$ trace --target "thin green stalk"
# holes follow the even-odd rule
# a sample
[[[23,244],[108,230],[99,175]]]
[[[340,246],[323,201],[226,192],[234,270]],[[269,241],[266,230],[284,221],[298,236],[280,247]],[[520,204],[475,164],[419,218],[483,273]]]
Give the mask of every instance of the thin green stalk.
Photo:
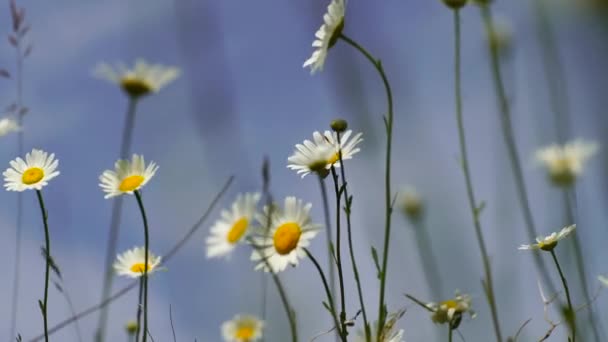
[[[453,340],[453,330],[450,325],[449,323],[448,326],[448,342],[452,342]]]
[[[479,218],[479,212],[474,195],[471,173],[470,173],[466,143],[466,138],[463,119],[462,107],[461,84],[461,56],[460,51],[461,47],[460,20],[460,13],[457,8],[454,12],[455,55],[454,56],[455,82],[456,114],[463,171],[464,173],[468,200],[474,223],[476,235],[482,258],[485,276],[486,292],[491,311],[492,320],[497,341],[501,342],[502,340],[494,292],[491,268],[487,251]]]
[[[50,266],[50,254],[51,256],[50,247],[50,238],[48,222],[48,216],[43,199],[42,194],[40,190],[36,190],[38,200],[42,216],[45,234],[46,262],[45,277],[45,281],[44,298],[41,307],[44,323],[44,327],[45,341],[48,342],[48,319],[47,315],[48,311],[48,290],[49,286]]]
[[[335,271],[333,259],[334,259],[332,252],[332,234],[330,214],[329,207],[326,185],[322,176],[318,174],[318,177],[323,204],[324,212],[325,223],[326,229],[325,228],[327,242],[328,258],[329,280],[329,285],[332,292],[335,296]],[[339,216],[339,211],[337,215]]]
[[[345,174],[345,166],[342,157],[342,151],[340,150],[338,154],[340,165],[343,192],[346,200],[345,210],[347,223],[347,234],[350,257],[357,289],[358,297],[363,318],[364,327],[366,342],[371,342],[371,331],[367,316],[359,274],[354,252],[352,240],[351,210],[352,206],[352,197],[349,196],[347,182]],[[338,146],[341,146],[341,138],[339,133],[337,133]]]
[[[341,196],[338,177],[334,167],[332,165],[331,171],[334,182],[334,187],[336,198],[336,263],[338,271],[339,285],[341,305],[340,315],[340,319],[341,331],[347,334],[346,325],[346,316],[345,293],[343,274],[342,268],[341,255],[341,217],[340,213],[341,205]]]
[[[525,181],[515,140],[511,118],[511,111],[502,76],[500,65],[500,57],[497,49],[489,44],[490,59],[492,72],[500,113],[501,125],[511,167],[514,178],[515,187],[518,200],[523,216],[528,237],[530,240],[534,240],[539,235],[536,229],[530,205]],[[548,270],[540,255],[533,253],[533,259],[537,270],[551,293],[556,293],[556,287],[551,278]],[[481,13],[485,28],[488,33],[493,32],[494,28],[492,13],[489,6],[481,6]]]
[[[423,219],[419,221],[413,222],[414,233],[416,237],[416,248],[424,270],[423,272],[429,287],[431,290],[433,298],[442,298],[442,283],[439,270],[439,264],[437,261],[433,252],[431,240],[429,236],[427,228],[424,224]]]
[[[143,311],[144,319],[143,332],[142,334],[143,338],[143,342],[147,342],[148,330],[148,267],[149,263],[148,259],[149,255],[149,231],[148,222],[145,210],[142,199],[141,194],[138,189],[134,191],[141,214],[144,226],[145,247],[145,265],[143,275],[144,290],[143,301]]]
[[[139,285],[138,302],[136,316],[137,325],[136,329],[135,340],[136,342],[139,341],[139,337],[141,329],[141,317],[142,311],[143,284],[144,286],[143,278],[140,277],[139,281]]]
[[[110,227],[106,252],[104,276],[103,280],[101,301],[105,301],[110,296],[112,285],[114,272],[112,267],[117,250],[118,236],[120,226],[123,202],[123,197],[119,197],[113,201],[112,206]],[[138,100],[133,97],[129,97],[123,130],[120,152],[120,158],[127,158],[131,148],[132,142],[132,138],[135,125],[136,112]],[[95,337],[95,342],[102,342],[104,339],[108,316],[109,307],[105,307],[101,309]]]
[[[326,278],[322,269],[317,261],[307,248],[303,248],[308,257],[314,264],[321,278],[326,294],[328,302],[335,328],[339,335],[341,340],[345,342],[347,341],[344,329],[343,331],[340,322],[339,322],[333,297],[328,284]]]
[[[381,332],[386,320],[387,313],[385,299],[386,280],[390,242],[391,222],[392,208],[391,177],[391,155],[392,143],[393,121],[393,100],[391,87],[380,60],[375,59],[368,51],[356,42],[343,34],[341,34],[340,38],[357,50],[374,66],[382,80],[386,92],[387,100],[388,112],[384,119],[387,136],[386,163],[385,168],[385,231],[383,252],[382,267],[380,277],[380,291],[379,298],[377,339],[379,339]]]
[[[297,329],[297,325],[296,321],[295,312],[291,307],[287,295],[277,274],[271,269],[270,273],[271,273],[274,282],[276,286],[280,296],[281,300],[286,311],[290,327],[292,342],[298,342]],[[267,262],[267,267],[271,267],[270,266]]]
[[[572,331],[572,342],[576,342],[576,313],[572,304],[571,299],[569,288],[565,277],[563,273],[554,250],[550,251],[552,257],[560,276],[562,284],[565,290],[569,313],[568,312],[569,325]]]

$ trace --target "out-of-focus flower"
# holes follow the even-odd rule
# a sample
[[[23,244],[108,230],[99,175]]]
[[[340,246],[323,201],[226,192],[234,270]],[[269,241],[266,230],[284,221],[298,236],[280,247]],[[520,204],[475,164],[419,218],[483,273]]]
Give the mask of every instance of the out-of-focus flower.
[[[606,276],[600,275],[599,274],[598,279],[603,286],[608,287],[608,277]]]
[[[4,118],[0,119],[0,137],[7,135],[11,133],[20,131],[22,129],[21,128],[15,120],[11,118]]]
[[[326,175],[331,166],[340,167],[340,156],[339,151],[341,150],[342,161],[352,159],[354,155],[360,151],[360,148],[356,146],[362,141],[362,133],[358,133],[351,138],[352,132],[350,129],[340,136],[340,144],[336,132],[326,131],[322,134],[316,130],[313,134],[313,141],[306,140],[301,144],[296,144],[296,151],[288,159],[288,168],[295,170],[303,177],[310,173],[317,173],[323,176]]]
[[[399,206],[402,210],[405,215],[412,221],[416,221],[420,219],[424,213],[424,204],[421,197],[413,187],[407,186],[403,191],[399,193]]]
[[[499,16],[495,16],[493,19],[492,26],[486,33],[486,40],[492,49],[494,49],[499,53],[505,55],[511,50],[513,37],[513,28],[510,22],[506,18]]]
[[[447,323],[450,324],[451,329],[456,329],[459,325],[464,314],[468,314],[473,318],[477,315],[472,309],[471,296],[466,294],[461,294],[457,292],[454,298],[437,303],[428,303],[427,306],[432,312],[431,318],[434,323],[441,324]]]
[[[536,153],[536,160],[546,167],[549,176],[553,183],[559,186],[569,186],[575,182],[579,175],[583,172],[585,164],[598,150],[598,145],[592,142],[588,142],[581,140],[574,140],[562,146],[555,144],[539,149]]]
[[[517,249],[524,250],[537,250],[552,251],[557,245],[559,241],[566,237],[576,229],[576,225],[571,225],[566,227],[565,227],[559,232],[554,232],[548,236],[536,238],[537,243],[533,244],[526,245],[522,245]]]
[[[221,213],[221,218],[215,222],[210,231],[211,235],[206,239],[207,249],[207,258],[223,256],[228,256],[236,246],[246,235],[255,217],[257,205],[260,199],[260,193],[246,193],[238,195],[230,210],[223,210]]]
[[[158,91],[179,77],[180,73],[179,68],[171,66],[166,66],[158,64],[150,64],[142,59],[138,59],[130,70],[124,63],[117,63],[114,67],[106,63],[101,63],[94,69],[94,75],[100,78],[116,84],[131,97],[136,98],[152,93],[158,92]]]
[[[105,170],[99,178],[100,182],[99,185],[106,194],[105,197],[106,199],[124,194],[130,194],[146,185],[155,174],[159,167],[152,161],[146,168],[144,157],[140,155],[133,154],[131,161],[127,160],[118,160],[115,164],[115,170]]]
[[[337,41],[344,27],[344,20],[346,5],[345,0],[332,0],[327,9],[327,13],[323,16],[324,23],[315,34],[316,38],[313,42],[312,45],[315,49],[310,58],[304,62],[303,67],[310,67],[312,73],[322,70],[329,50]]]
[[[222,335],[225,342],[253,342],[257,341],[262,337],[264,322],[254,315],[236,315],[233,319],[225,322],[221,326]]]
[[[157,256],[150,252],[148,252],[148,266],[146,268],[145,255],[145,247],[135,247],[132,249],[127,251],[122,254],[118,255],[116,260],[113,265],[115,272],[119,275],[123,275],[132,278],[137,278],[142,277],[147,268],[147,274],[149,275],[160,269],[161,257]]]
[[[271,225],[270,229],[262,228],[264,234],[260,237],[256,237],[253,241],[254,246],[254,250],[251,256],[252,260],[257,263],[255,269],[262,269],[270,272],[269,265],[273,272],[279,272],[285,270],[288,265],[297,266],[299,259],[305,257],[304,248],[309,246],[311,240],[318,232],[322,225],[312,223],[310,212],[312,205],[311,203],[306,204],[294,197],[287,197],[284,201],[284,209],[274,205],[271,211],[269,207],[264,207],[264,214],[258,216],[259,223],[265,228],[269,221]],[[269,213],[271,217],[270,222],[268,218]]]
[[[138,324],[136,321],[132,320],[131,320],[126,323],[125,328],[126,331],[129,336],[134,336],[136,333],[138,328]]]
[[[61,173],[57,171],[58,161],[53,154],[49,154],[41,150],[33,149],[31,152],[26,154],[25,161],[19,157],[10,162],[10,167],[3,174],[5,182],[4,185],[7,191],[17,191],[19,192],[30,189],[40,190],[47,185],[49,181]]]
[[[376,331],[378,323],[371,324],[371,342],[403,342],[405,341],[403,337],[404,333],[404,330],[395,330],[396,321],[401,318],[405,312],[405,310],[401,310],[397,312],[390,314],[378,338]],[[367,341],[364,330],[360,330],[355,337],[355,342],[363,342]]]

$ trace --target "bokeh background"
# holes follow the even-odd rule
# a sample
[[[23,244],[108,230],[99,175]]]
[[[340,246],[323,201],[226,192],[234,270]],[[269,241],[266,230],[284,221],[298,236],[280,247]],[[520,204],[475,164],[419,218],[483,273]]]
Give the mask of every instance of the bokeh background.
[[[160,171],[144,192],[151,223],[152,250],[162,255],[191,227],[230,174],[237,178],[221,205],[228,206],[238,192],[260,190],[260,164],[265,155],[271,161],[272,190],[276,199],[292,194],[312,202],[316,221],[323,222],[319,191],[314,177],[301,178],[285,167],[294,145],[318,130],[325,130],[333,117],[347,118],[352,129],[365,133],[361,153],[347,165],[354,200],[354,237],[369,312],[376,317],[378,283],[369,250],[371,245],[381,248],[383,233],[383,163],[385,94],[373,69],[359,54],[341,42],[331,50],[324,72],[313,76],[301,68],[328,1],[213,1],[181,0],[20,1],[33,28],[29,35],[34,48],[25,66],[24,101],[31,110],[25,119],[26,150],[36,147],[57,153],[62,174],[44,190],[49,212],[53,252],[77,311],[99,302],[111,203],[104,199],[96,178],[105,169],[111,167],[118,155],[126,99],[117,87],[91,77],[97,62],[134,61],[137,57],[182,68],[182,77],[159,93],[144,99],[138,109],[133,150],[159,163]],[[453,24],[451,14],[440,1],[349,1],[345,32],[383,60],[395,93],[394,189],[408,184],[416,187],[426,203],[426,225],[439,260],[445,297],[457,288],[473,295],[478,318],[464,321],[460,330],[468,342],[491,340],[489,312],[480,283],[482,270],[459,164],[452,87]],[[547,331],[531,255],[516,248],[527,241],[500,129],[479,8],[471,5],[463,10],[463,70],[465,119],[477,198],[488,202],[481,218],[494,269],[499,312],[505,336],[511,335],[530,317],[522,341],[536,340]],[[252,270],[248,248],[241,248],[228,260],[206,260],[204,242],[208,229],[219,210],[169,264],[168,271],[153,275],[150,291],[151,332],[156,341],[170,341],[169,304],[179,341],[221,341],[219,325],[239,312],[260,314],[262,275]],[[538,231],[548,233],[566,225],[561,193],[552,187],[532,160],[533,150],[557,140],[545,79],[533,0],[497,1],[493,11],[509,19],[513,29],[513,50],[502,62],[513,111],[513,121]],[[566,74],[570,106],[570,137],[588,138],[606,146],[606,35],[608,28],[604,9],[589,1],[546,1]],[[404,292],[431,300],[422,272],[411,225],[399,212],[395,212],[387,290],[389,309],[409,308],[400,322],[408,341],[429,341],[441,336],[425,311],[405,300]],[[594,289],[597,274],[608,272],[606,257],[607,160],[605,147],[592,161],[577,186],[579,233]],[[26,341],[43,331],[37,301],[42,295],[44,264],[40,255],[43,233],[34,193],[25,196],[25,218],[18,330]],[[281,274],[298,314],[300,337],[305,342],[331,325],[321,304],[325,294],[311,263],[306,262]],[[0,194],[0,258],[5,266],[0,282],[0,339],[8,338],[14,255],[16,193]],[[134,198],[126,198],[119,245],[121,251],[143,243],[141,222]],[[108,341],[126,341],[123,325],[135,316],[136,292],[111,305]],[[267,341],[288,341],[288,325],[274,287],[270,287]],[[49,303],[51,325],[71,315],[60,293],[52,291]],[[0,155],[6,166],[16,156],[16,135],[3,137]],[[8,44],[0,45],[0,66],[14,71],[14,51]],[[86,342],[92,339],[98,316],[94,313],[79,322]],[[10,104],[16,95],[14,82],[3,79],[0,94],[3,103]],[[56,341],[76,341],[74,327],[65,328],[51,338]],[[353,281],[348,281],[348,314],[354,314],[357,300]],[[11,31],[8,1],[0,10],[4,33]],[[323,258],[325,245],[322,233],[313,243],[312,251]],[[603,295],[595,307],[602,322],[608,318]],[[576,283],[574,266],[565,253],[566,270]],[[124,279],[114,279],[114,290],[129,283]],[[565,339],[561,326],[555,331],[554,340]],[[574,302],[584,302],[578,290]],[[346,279],[353,280],[347,263]],[[330,334],[319,341],[334,339]]]

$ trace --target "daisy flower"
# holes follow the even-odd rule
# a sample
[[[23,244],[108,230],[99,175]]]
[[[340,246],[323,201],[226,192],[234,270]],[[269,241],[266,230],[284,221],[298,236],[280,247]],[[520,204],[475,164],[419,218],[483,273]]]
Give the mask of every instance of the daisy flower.
[[[537,151],[535,156],[537,161],[546,167],[548,175],[552,182],[557,185],[564,186],[568,186],[572,184],[583,171],[585,163],[598,151],[598,144],[581,140],[576,140],[567,143],[562,146],[555,144],[542,148]]]
[[[0,137],[11,133],[16,132],[21,130],[21,128],[15,120],[10,118],[2,118],[4,119],[0,119]]]
[[[118,85],[130,96],[135,98],[156,92],[178,78],[180,71],[177,67],[167,66],[156,64],[150,64],[139,58],[131,69],[122,63],[119,63],[114,66],[105,63],[101,63],[94,69],[94,75],[97,77]]]
[[[257,204],[261,197],[259,193],[247,193],[238,195],[236,200],[232,205],[230,210],[223,210],[221,213],[221,218],[217,220],[210,230],[211,234],[206,240],[207,248],[207,258],[222,256],[227,256],[245,236],[252,222],[255,217]]]
[[[146,167],[143,155],[133,154],[131,161],[127,160],[118,160],[115,164],[115,170],[105,170],[99,178],[100,182],[100,186],[106,194],[105,197],[106,199],[124,194],[131,194],[135,191],[143,187],[155,174],[159,167],[153,161]]]
[[[540,249],[546,251],[552,251],[557,245],[559,241],[566,237],[576,229],[576,225],[571,225],[564,228],[558,233],[554,232],[548,236],[536,238],[537,243],[528,245],[522,245],[517,249],[522,250],[536,250]]]
[[[142,276],[146,268],[145,255],[145,247],[135,247],[132,249],[127,251],[122,254],[118,255],[116,260],[113,265],[115,272],[119,275],[123,275],[132,278],[138,278]],[[147,271],[148,275],[160,269],[159,266],[161,262],[161,256],[155,256],[152,252],[148,252],[148,267]]]
[[[415,189],[411,186],[407,186],[399,193],[398,200],[399,205],[405,215],[410,219],[415,221],[419,219],[422,215],[424,211],[424,204],[421,197]]]
[[[284,208],[280,208],[275,206],[270,214],[271,218],[271,226],[266,235],[254,239],[254,250],[250,258],[257,263],[255,269],[264,269],[267,273],[269,270],[266,261],[274,272],[279,272],[285,270],[288,265],[297,266],[299,259],[305,257],[305,253],[303,249],[309,245],[311,240],[318,232],[322,226],[311,222],[310,212],[312,205],[311,203],[304,204],[302,200],[299,200],[294,197],[287,197],[284,201]],[[263,227],[268,223],[269,207],[264,207],[264,215],[258,215],[258,220]]]
[[[318,70],[322,70],[329,50],[337,41],[344,27],[344,18],[346,5],[345,0],[332,0],[327,9],[327,13],[323,17],[324,23],[315,34],[316,38],[313,42],[312,45],[315,49],[310,58],[305,61],[302,67],[310,67],[312,75]]]
[[[33,149],[31,152],[26,154],[25,161],[19,157],[10,162],[10,167],[3,174],[5,183],[4,186],[7,191],[22,191],[30,189],[40,190],[47,185],[49,181],[61,173],[57,171],[58,161],[53,154],[49,154],[41,150]]]
[[[477,314],[472,310],[471,299],[471,295],[456,293],[455,297],[438,303],[428,303],[427,306],[433,313],[431,318],[434,323],[440,324],[449,323],[452,329],[456,329],[460,323],[463,314],[468,313],[473,319]]]
[[[371,342],[404,342],[403,336],[405,331],[401,329],[394,332],[395,325],[398,319],[402,317],[406,310],[401,310],[395,313],[391,313],[383,328],[378,339],[376,331],[378,325],[376,321],[370,328],[371,338]],[[355,337],[354,342],[366,342],[366,337],[364,331],[360,330]]]
[[[262,337],[262,330],[264,326],[264,322],[255,316],[251,315],[237,315],[231,320],[227,321],[222,324],[221,329],[224,341],[229,342],[254,342],[258,340]]]
[[[314,172],[324,175],[331,166],[340,167],[339,156],[339,152],[341,149],[342,156],[342,160],[352,159],[354,155],[360,151],[360,148],[356,146],[362,141],[362,133],[357,134],[351,138],[352,131],[348,129],[340,138],[340,143],[338,143],[337,136],[335,132],[326,131],[322,134],[316,130],[313,134],[313,141],[306,140],[301,144],[296,144],[296,150],[288,159],[288,168],[294,170],[303,177]]]

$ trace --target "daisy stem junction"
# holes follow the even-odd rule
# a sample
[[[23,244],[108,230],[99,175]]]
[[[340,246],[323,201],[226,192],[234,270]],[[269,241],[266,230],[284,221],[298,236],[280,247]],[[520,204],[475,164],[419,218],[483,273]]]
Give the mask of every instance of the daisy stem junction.
[[[391,87],[381,61],[373,57],[368,51],[355,41],[343,34],[339,38],[357,50],[374,66],[382,80],[386,93],[388,110],[387,115],[383,117],[387,135],[385,175],[385,229],[383,253],[382,264],[380,274],[380,286],[378,316],[378,320],[377,339],[379,339],[386,320],[387,313],[385,299],[386,280],[390,242],[391,222],[392,210],[391,177],[391,156],[393,123],[393,100]]]
[[[340,324],[340,330],[344,337],[347,333],[346,328],[346,315],[345,294],[341,255],[341,215],[340,215],[342,191],[340,188],[338,177],[334,166],[332,166],[331,171],[334,182],[334,186],[336,198],[336,266],[337,264],[339,282],[341,307],[339,318]],[[341,154],[341,150],[337,153]]]
[[[367,342],[371,341],[371,331],[367,316],[360,279],[352,242],[351,210],[353,197],[348,195],[348,188],[345,173],[345,166],[343,162],[341,148],[338,152],[338,158],[340,165],[342,184],[341,184],[346,202],[344,209],[346,214],[347,228],[347,235],[349,247],[349,252],[355,280],[357,287],[357,291],[364,324],[365,337]],[[336,136],[338,142],[338,146],[342,146],[340,132],[337,132]]]
[[[149,259],[148,261],[149,253],[149,231],[148,222],[140,191],[136,189],[134,192],[141,214],[144,226],[145,250],[143,278],[143,314],[144,318],[143,331],[142,335],[143,337],[143,342],[147,342],[148,322],[148,279]]]
[[[42,303],[39,302],[43,317],[44,325],[44,329],[45,341],[48,342],[49,341],[48,334],[48,305],[48,295],[49,281],[51,261],[50,256],[50,238],[48,222],[48,217],[43,198],[40,190],[36,190],[36,192],[41,212],[44,227],[45,235],[45,249],[46,253],[45,258],[46,263],[45,274],[45,279],[44,298]]]
[[[457,9],[453,9],[455,46],[454,53],[455,93],[456,117],[458,130],[461,160],[461,164],[465,178],[467,196],[474,223],[475,231],[482,258],[485,276],[484,287],[490,308],[496,339],[499,342],[503,341],[500,328],[494,292],[490,261],[484,239],[479,216],[480,210],[475,199],[470,169],[469,165],[463,117],[461,87],[461,32],[460,11]]]
[[[570,293],[568,284],[566,279],[563,273],[554,250],[550,251],[554,262],[559,273],[562,284],[564,288],[568,305],[568,312],[566,315],[568,325],[571,330],[572,336],[571,341],[574,342],[576,341],[576,319],[575,317],[576,313],[572,305]]]
[[[305,253],[315,266],[321,278],[327,297],[330,314],[331,314],[334,321],[335,328],[342,341],[345,342],[347,341],[345,332],[342,325],[338,320],[336,309],[332,294],[323,271],[318,262],[310,252],[307,248],[304,248]]]
[[[112,265],[117,251],[118,235],[121,220],[123,201],[123,197],[118,197],[112,204],[110,227],[106,252],[105,267],[102,290],[102,296],[101,300],[105,301],[110,295],[113,279],[113,272]],[[138,99],[129,95],[123,131],[120,153],[120,158],[127,158],[131,149]],[[104,340],[105,330],[107,325],[108,311],[109,307],[103,307],[100,313],[98,325],[96,333],[96,341],[101,342]]]
[[[332,293],[335,295],[335,276],[334,261],[332,242],[332,234],[330,214],[328,201],[327,188],[323,177],[318,173],[318,177],[320,188],[323,204],[326,229],[326,233],[328,256],[329,281],[329,285]],[[340,213],[338,211],[337,215]]]

